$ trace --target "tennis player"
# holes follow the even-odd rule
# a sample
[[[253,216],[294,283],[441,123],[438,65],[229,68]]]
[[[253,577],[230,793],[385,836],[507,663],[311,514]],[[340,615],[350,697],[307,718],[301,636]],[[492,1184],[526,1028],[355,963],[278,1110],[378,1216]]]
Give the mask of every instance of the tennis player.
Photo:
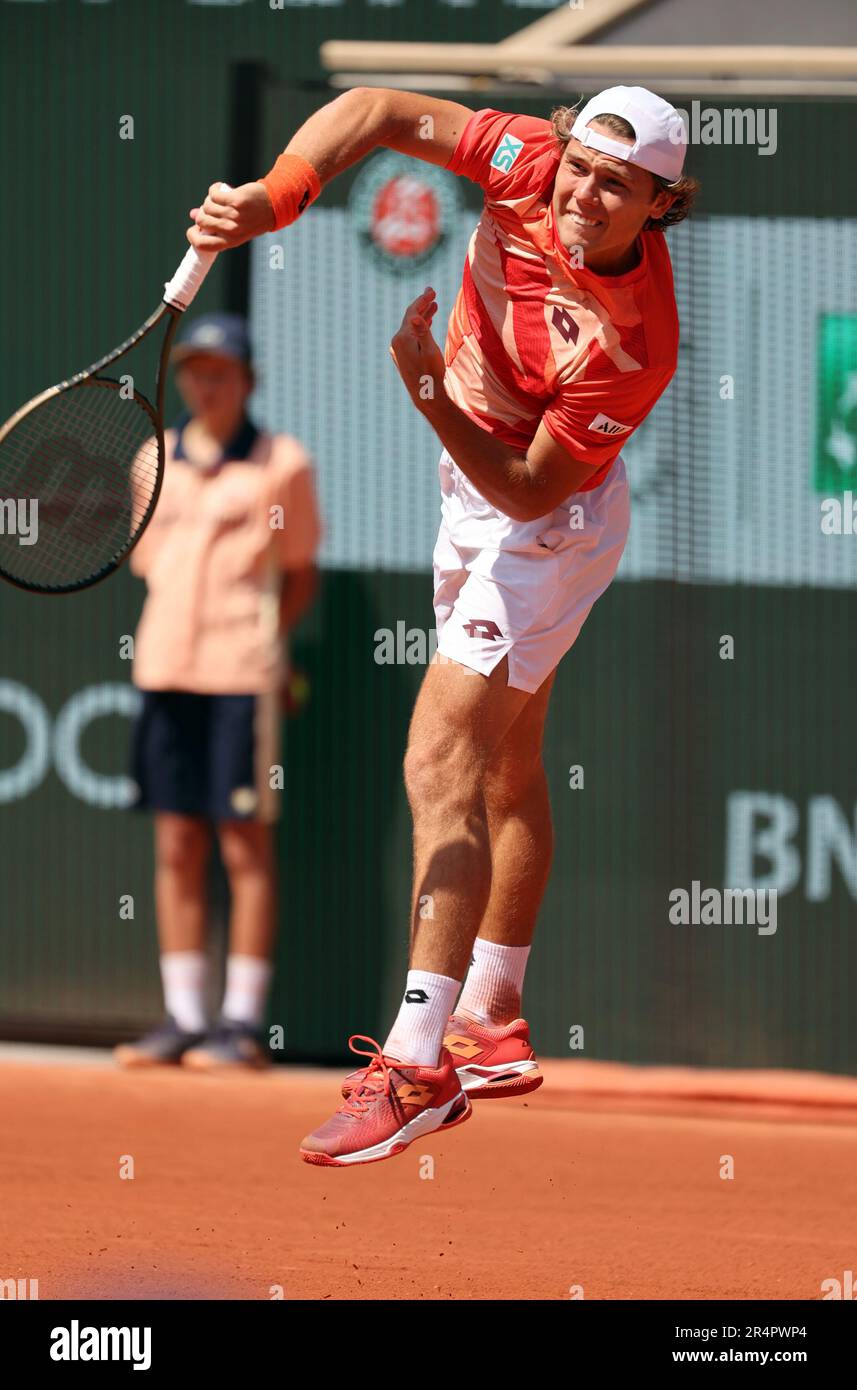
[[[260,431],[246,412],[254,380],[246,323],[238,315],[210,314],[185,324],[172,358],[186,411],[166,436],[165,478],[154,517],[129,558],[132,571],[146,580],[147,596],[135,640],[134,683],[143,691],[142,709],[133,732],[133,770],[138,789],[136,808],[154,812],[157,915],[166,1021],[146,1037],[116,1049],[116,1059],[125,1067],[180,1063],[197,1069],[259,1067],[269,1059],[259,1037],[272,972],[276,887],[273,829],[282,793],[271,786],[271,768],[278,763],[281,710],[288,683],[287,633],[310,604],[316,584],[315,557],[320,535],[311,458],[296,438]],[[225,992],[219,1017],[208,1020],[207,871],[215,832],[229,884],[231,902]]]
[[[520,1005],[525,970],[552,854],[551,818],[541,750],[543,728],[557,664],[574,643],[591,608],[615,576],[629,526],[629,494],[621,446],[646,417],[674,375],[679,325],[664,228],[687,216],[697,185],[683,174],[686,139],[681,116],[669,103],[642,87],[613,87],[576,110],[562,107],[545,120],[387,89],[351,89],[310,117],[264,179],[225,193],[213,184],[187,235],[197,248],[219,251],[295,221],[330,180],[378,146],[389,147],[471,179],[485,191],[483,214],[471,238],[442,353],[431,332],[438,303],[430,286],[409,306],[389,351],[413,402],[440,439],[441,526],[433,559],[438,650],[415,704],[405,763],[405,780],[413,817],[415,866],[410,967],[398,1015],[383,1046],[365,1038],[367,1065],[346,1079],[344,1105],[301,1144],[302,1158],[317,1164],[361,1163],[393,1156],[417,1138],[468,1119],[471,1099],[523,1095],[542,1081]]]

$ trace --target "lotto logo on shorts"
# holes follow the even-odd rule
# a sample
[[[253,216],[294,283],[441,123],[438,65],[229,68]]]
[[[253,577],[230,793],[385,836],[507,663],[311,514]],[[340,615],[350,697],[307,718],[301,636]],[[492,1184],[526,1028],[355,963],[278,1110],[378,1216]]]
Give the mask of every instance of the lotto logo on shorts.
[[[464,627],[464,632],[472,638],[481,638],[485,640],[495,640],[504,636],[496,623],[490,620],[470,620]]]
[[[503,172],[507,172],[512,166],[523,148],[523,142],[508,133],[497,146],[490,162],[492,167],[499,169]]]

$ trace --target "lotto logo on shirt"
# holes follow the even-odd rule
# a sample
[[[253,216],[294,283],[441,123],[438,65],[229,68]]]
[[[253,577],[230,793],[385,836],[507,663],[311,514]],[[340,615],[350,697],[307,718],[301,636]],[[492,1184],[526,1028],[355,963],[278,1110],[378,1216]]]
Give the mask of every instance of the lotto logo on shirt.
[[[491,160],[491,166],[505,172],[511,168],[523,148],[523,142],[511,135],[506,134],[495,150]]]

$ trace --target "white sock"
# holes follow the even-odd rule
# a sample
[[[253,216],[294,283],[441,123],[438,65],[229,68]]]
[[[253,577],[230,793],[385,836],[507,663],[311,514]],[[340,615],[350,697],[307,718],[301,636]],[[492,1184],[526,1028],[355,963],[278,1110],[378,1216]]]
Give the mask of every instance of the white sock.
[[[166,1010],[183,1030],[196,1033],[202,1032],[206,1029],[205,999],[208,965],[207,953],[200,951],[177,951],[164,953],[160,957],[161,976]]]
[[[520,1016],[521,998],[525,971],[531,947],[527,946],[507,946],[477,938],[474,943],[473,956],[456,1012],[463,1012],[486,1024],[500,1026]]]
[[[407,977],[406,989],[397,1017],[383,1049],[384,1053],[401,1061],[433,1067],[437,1067],[443,1038],[452,1009],[461,986],[459,982],[444,976],[423,971],[409,970]]]
[[[228,954],[226,968],[226,988],[221,1012],[225,1018],[256,1028],[260,1026],[265,1009],[272,972],[272,965],[269,960],[241,954]]]

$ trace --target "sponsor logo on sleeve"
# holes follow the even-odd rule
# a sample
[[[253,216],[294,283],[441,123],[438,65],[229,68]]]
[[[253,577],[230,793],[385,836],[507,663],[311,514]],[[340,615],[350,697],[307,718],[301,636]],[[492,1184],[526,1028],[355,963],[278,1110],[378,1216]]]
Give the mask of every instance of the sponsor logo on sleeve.
[[[524,142],[509,134],[506,134],[496,148],[490,162],[491,167],[507,173],[514,163],[523,148]]]
[[[628,433],[632,430],[632,426],[615,421],[603,413],[598,413],[588,425],[589,430],[608,436],[615,436]]]

